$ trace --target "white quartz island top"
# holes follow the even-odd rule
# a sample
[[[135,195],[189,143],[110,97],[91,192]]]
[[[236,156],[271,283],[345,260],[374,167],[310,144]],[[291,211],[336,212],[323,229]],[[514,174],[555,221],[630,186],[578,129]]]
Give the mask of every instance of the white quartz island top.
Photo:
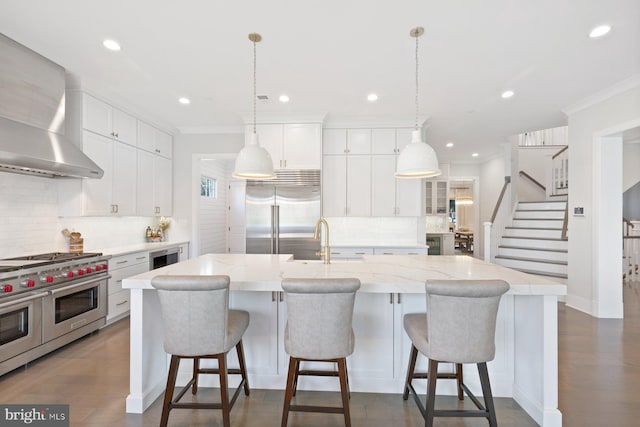
[[[566,286],[540,277],[531,275],[466,256],[383,255],[365,255],[362,260],[336,260],[329,264],[325,264],[320,261],[293,260],[291,255],[225,254],[205,254],[193,259],[141,274],[124,280],[123,287],[133,289],[152,289],[150,282],[153,277],[164,274],[175,275],[228,275],[231,279],[231,290],[244,291],[281,291],[281,281],[285,278],[322,278],[355,277],[362,281],[360,292],[379,293],[424,293],[424,284],[427,279],[456,279],[460,280],[503,279],[511,285],[510,294],[527,295],[566,295]]]

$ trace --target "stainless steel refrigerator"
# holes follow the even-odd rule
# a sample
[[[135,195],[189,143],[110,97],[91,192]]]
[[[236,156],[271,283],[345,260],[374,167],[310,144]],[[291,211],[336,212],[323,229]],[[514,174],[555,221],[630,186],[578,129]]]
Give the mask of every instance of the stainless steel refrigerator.
[[[320,241],[313,238],[316,221],[321,217],[320,170],[277,170],[277,179],[266,181],[248,181],[246,188],[246,253],[255,254],[293,254],[295,259],[319,259]]]

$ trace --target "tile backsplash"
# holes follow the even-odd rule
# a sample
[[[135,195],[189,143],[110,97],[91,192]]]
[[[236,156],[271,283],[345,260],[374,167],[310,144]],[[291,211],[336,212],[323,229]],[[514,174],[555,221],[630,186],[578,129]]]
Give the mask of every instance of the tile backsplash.
[[[383,245],[396,246],[412,246],[418,244],[425,244],[425,230],[423,217],[332,217],[326,218],[330,226],[330,245],[339,246],[364,246],[368,245],[377,246]]]
[[[145,242],[145,230],[147,226],[156,224],[157,220],[153,217],[58,217],[58,181],[54,179],[0,172],[0,258],[3,258],[55,251],[68,251],[68,242],[61,232],[64,228],[81,233],[84,240],[84,251],[96,251]],[[171,237],[172,227],[168,230]]]

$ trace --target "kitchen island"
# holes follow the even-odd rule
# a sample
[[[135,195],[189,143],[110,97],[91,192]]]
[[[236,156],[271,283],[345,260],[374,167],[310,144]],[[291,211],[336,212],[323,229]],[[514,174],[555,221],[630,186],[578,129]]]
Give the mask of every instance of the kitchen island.
[[[411,344],[402,327],[402,318],[405,313],[425,311],[424,282],[428,279],[503,279],[511,285],[510,291],[502,298],[496,328],[496,359],[488,364],[494,396],[513,397],[541,426],[562,426],[562,416],[558,409],[557,297],[566,293],[567,286],[466,256],[374,255],[358,260],[340,260],[327,265],[319,261],[293,261],[290,255],[209,254],[123,280],[123,287],[131,289],[131,328],[130,393],[127,399],[127,412],[141,413],[164,391],[167,369],[167,358],[162,346],[162,327],[157,294],[150,284],[152,278],[159,274],[192,275],[224,274],[231,277],[230,306],[251,312],[251,323],[243,339],[245,348],[250,385],[254,388],[284,389],[288,359],[283,342],[286,311],[281,285],[282,278],[300,277],[309,278],[356,277],[363,283],[357,295],[354,312],[355,352],[348,360],[351,390],[358,392],[401,393]],[[300,378],[299,389],[338,390],[332,378]],[[474,393],[481,391],[473,365],[469,364],[466,379]],[[454,382],[440,381],[437,393],[455,394]],[[202,386],[217,386],[214,376],[206,376],[201,379]],[[179,376],[183,383],[188,380],[190,367],[186,365]],[[229,364],[236,363],[234,353],[229,353]]]

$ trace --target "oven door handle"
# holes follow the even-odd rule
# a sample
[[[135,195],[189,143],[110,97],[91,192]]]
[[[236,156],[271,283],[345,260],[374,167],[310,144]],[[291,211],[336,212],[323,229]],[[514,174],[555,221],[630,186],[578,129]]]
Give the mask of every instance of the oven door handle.
[[[108,275],[110,276],[106,276],[89,280],[88,280],[71,285],[65,287],[54,289],[49,291],[49,295],[54,295],[61,292],[73,289],[102,281],[111,278],[112,276]]]
[[[0,304],[0,309],[22,303],[41,298],[43,298],[48,295],[48,292],[45,292],[33,295],[8,302]]]

